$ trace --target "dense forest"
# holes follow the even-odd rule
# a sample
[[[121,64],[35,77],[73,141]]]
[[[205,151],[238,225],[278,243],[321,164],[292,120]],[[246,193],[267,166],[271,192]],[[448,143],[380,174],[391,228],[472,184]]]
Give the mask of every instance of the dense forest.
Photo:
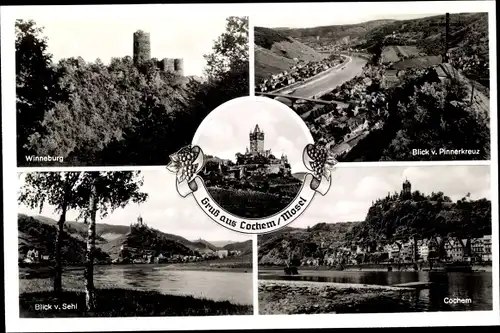
[[[156,59],[135,66],[131,57],[113,58],[108,65],[98,59],[93,62],[87,62],[80,58],[63,59],[57,63],[52,63],[52,55],[47,52],[48,39],[43,34],[43,29],[33,21],[17,20],[16,25],[17,144],[17,157],[19,166],[34,166],[26,160],[26,156],[63,156],[63,165],[167,165],[169,155],[190,142],[198,126],[206,115],[222,103],[234,98],[248,95],[249,88],[248,37],[248,19],[239,17],[228,17],[226,30],[214,43],[213,52],[205,56],[207,62],[204,81],[163,72],[156,66]],[[47,165],[61,165],[53,162],[38,162]]]

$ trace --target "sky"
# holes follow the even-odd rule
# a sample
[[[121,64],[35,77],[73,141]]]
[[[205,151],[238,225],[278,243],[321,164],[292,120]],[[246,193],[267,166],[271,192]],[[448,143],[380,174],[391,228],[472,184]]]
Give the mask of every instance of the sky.
[[[140,214],[147,225],[166,233],[175,234],[190,240],[195,240],[200,238],[210,241],[228,241],[239,242],[251,239],[250,235],[242,234],[231,231],[211,220],[199,207],[193,197],[182,198],[177,192],[175,184],[176,177],[166,170],[152,170],[142,171],[144,178],[144,184],[141,190],[149,195],[148,200],[140,205],[132,203],[123,208],[118,209],[104,219],[98,219],[96,223],[103,223],[119,225],[129,225],[135,221]],[[53,213],[53,207],[49,206],[45,207],[41,214],[36,210],[31,210],[23,205],[19,205],[19,212],[31,216],[38,214],[58,220],[58,215]],[[69,211],[67,220],[74,221],[78,215],[76,211]]]
[[[434,15],[432,14],[406,14],[400,15],[382,14],[343,12],[330,13],[329,11],[324,13],[313,13],[313,15],[272,15],[269,13],[265,12],[261,15],[253,16],[252,20],[255,26],[258,26],[272,28],[308,28],[324,26],[355,24],[374,20],[387,19],[394,19],[403,20],[420,18]]]
[[[364,220],[370,206],[376,199],[385,197],[390,192],[401,191],[403,182],[407,179],[412,183],[412,191],[418,190],[426,194],[441,191],[455,201],[462,198],[469,192],[471,193],[470,199],[490,198],[491,193],[490,178],[490,166],[428,166],[408,167],[366,166],[350,167],[350,162],[348,168],[346,164],[336,168],[332,174],[332,185],[328,193],[324,196],[316,195],[307,210],[298,218],[289,225],[293,227],[307,227],[323,222],[329,223],[353,221],[360,221]]]
[[[470,199],[491,198],[490,173],[490,166],[421,166],[417,167],[355,166],[349,163],[335,169],[332,175],[332,186],[325,196],[317,194],[306,211],[289,225],[293,227],[308,227],[322,222],[331,223],[364,220],[372,201],[384,197],[390,192],[400,191],[406,178],[411,182],[413,191],[418,190],[426,194],[441,191],[455,201],[463,197],[470,191]],[[210,219],[198,206],[194,198],[190,197],[182,198],[176,191],[174,175],[165,170],[142,171],[144,178],[143,191],[149,194],[148,200],[140,205],[130,204],[123,209],[118,209],[104,219],[96,221],[100,223],[127,225],[135,221],[139,213],[148,225],[161,231],[178,235],[190,240],[203,239],[210,241],[244,241],[252,238],[248,235],[242,234],[227,229]],[[53,207],[48,206],[44,208],[41,214],[35,210],[31,210],[20,204],[18,212],[29,215],[41,215],[57,219],[57,215],[53,213]],[[77,213],[71,210],[68,214],[68,220],[75,220]]]
[[[192,11],[187,17],[184,13],[166,10],[162,13],[155,13],[155,15],[143,15],[141,10],[135,15],[129,11],[121,11],[119,7],[115,7],[113,12],[108,15],[104,13],[82,13],[82,9],[71,6],[49,8],[45,9],[29,7],[25,9],[19,8],[19,19],[33,19],[40,26],[44,26],[44,34],[48,39],[48,52],[52,54],[54,63],[64,58],[81,56],[85,61],[95,61],[98,57],[106,64],[114,57],[133,56],[133,33],[139,29],[150,33],[151,49],[151,57],[160,59],[165,58],[184,58],[184,72],[186,76],[193,75],[202,76],[206,62],[203,55],[211,52],[214,41],[225,31],[226,15],[205,15],[201,12]]]
[[[261,131],[265,132],[264,149],[269,149],[279,159],[283,153],[287,156],[293,173],[306,171],[302,161],[303,150],[307,144],[313,142],[312,136],[301,118],[293,111],[283,104],[267,98],[241,98],[225,104],[215,110],[201,123],[196,132],[192,143],[201,147],[205,154],[235,161],[235,153],[244,153],[249,145],[249,134],[258,124]]]
[[[252,25],[273,28],[279,27],[282,28],[286,27],[291,28],[308,28],[322,26],[356,24],[374,20],[387,19],[393,19],[402,20],[413,19],[444,14],[446,12],[453,13],[464,12],[463,8],[459,8],[455,4],[434,2],[430,13],[427,8],[420,3],[402,2],[398,3],[383,4],[379,3],[325,3],[289,4],[286,6],[280,6],[274,10],[261,11],[257,14],[251,16]],[[280,15],[275,14],[277,9]]]

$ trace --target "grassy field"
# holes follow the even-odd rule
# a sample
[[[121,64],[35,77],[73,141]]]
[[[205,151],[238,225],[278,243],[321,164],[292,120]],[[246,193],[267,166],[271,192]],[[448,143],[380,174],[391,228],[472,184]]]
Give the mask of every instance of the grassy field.
[[[383,48],[382,54],[382,63],[387,63],[392,62],[394,63],[403,60],[403,57],[419,56],[422,55],[418,48],[415,46],[411,46],[391,45]]]
[[[441,64],[442,62],[442,57],[440,56],[421,56],[421,57],[406,59],[398,62],[393,65],[394,70],[395,69],[402,70],[412,68],[418,68],[422,69]]]
[[[393,46],[385,46],[382,52],[382,63],[396,62],[400,60],[398,53],[395,47]]]
[[[97,289],[96,294],[96,311],[87,313],[85,306],[85,293],[80,291],[68,291],[57,295],[50,291],[22,293],[19,298],[20,302],[20,317],[25,318],[70,317],[107,317],[150,316],[207,316],[230,315],[249,315],[253,313],[252,306],[233,304],[227,301],[222,302],[196,298],[189,296],[177,296],[165,295],[155,292],[149,292],[125,289]],[[36,308],[41,304],[52,307],[43,311]]]

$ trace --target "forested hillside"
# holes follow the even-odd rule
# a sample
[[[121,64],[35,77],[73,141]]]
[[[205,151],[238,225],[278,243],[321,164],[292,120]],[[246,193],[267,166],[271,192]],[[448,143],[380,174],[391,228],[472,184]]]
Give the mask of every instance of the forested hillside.
[[[156,59],[135,65],[131,57],[115,58],[107,65],[98,59],[92,62],[79,58],[64,59],[55,64],[47,50],[47,39],[34,21],[16,20],[16,64],[18,165],[34,166],[25,159],[30,156],[44,156],[61,157],[64,161],[44,161],[44,165],[167,165],[169,155],[190,142],[198,126],[206,115],[222,103],[234,98],[248,95],[248,22],[245,18],[229,17],[226,30],[213,45],[213,53],[206,55],[207,64],[204,82],[190,78],[180,77],[161,71],[156,64]]]

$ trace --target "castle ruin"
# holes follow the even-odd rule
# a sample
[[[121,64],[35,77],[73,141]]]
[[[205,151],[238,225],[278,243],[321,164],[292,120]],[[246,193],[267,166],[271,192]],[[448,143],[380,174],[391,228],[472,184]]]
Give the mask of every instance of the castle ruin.
[[[151,52],[150,33],[145,32],[141,30],[137,30],[133,35],[133,56],[134,64],[138,65],[138,64],[152,60],[151,59]],[[164,58],[156,63],[158,67],[161,71],[173,73],[179,76],[184,76],[184,68],[183,59],[179,58]]]

